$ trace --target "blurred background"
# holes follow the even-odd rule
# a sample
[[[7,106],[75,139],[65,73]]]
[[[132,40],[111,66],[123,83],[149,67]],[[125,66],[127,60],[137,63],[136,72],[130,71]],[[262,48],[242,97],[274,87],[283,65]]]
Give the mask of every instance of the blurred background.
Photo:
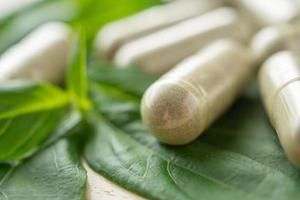
[[[110,21],[118,19],[131,14],[148,7],[154,5],[161,3],[159,0],[120,0],[116,1],[106,0],[0,0],[0,53],[3,53],[7,48],[16,43],[32,30],[42,24],[49,21],[62,21],[73,25],[80,23],[86,28],[87,38],[90,45],[96,33],[102,26]]]

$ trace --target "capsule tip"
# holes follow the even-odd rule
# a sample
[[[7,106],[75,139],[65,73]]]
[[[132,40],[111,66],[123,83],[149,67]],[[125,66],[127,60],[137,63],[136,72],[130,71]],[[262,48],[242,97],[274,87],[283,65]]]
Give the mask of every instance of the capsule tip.
[[[279,132],[278,135],[279,133],[280,140],[284,150],[285,150],[287,156],[291,163],[292,163],[298,168],[300,168],[300,127],[299,123],[296,123],[290,127],[289,132],[290,133],[287,132],[283,134]],[[300,119],[295,120],[298,122],[299,120]]]
[[[196,139],[204,129],[206,123],[207,113],[206,102],[202,99],[197,97],[194,93],[189,90],[191,88],[184,87],[176,82],[167,82],[159,81],[150,87],[145,93],[142,101],[141,110],[142,118],[144,123],[151,131],[154,136],[163,143],[174,145],[181,145],[186,144]]]

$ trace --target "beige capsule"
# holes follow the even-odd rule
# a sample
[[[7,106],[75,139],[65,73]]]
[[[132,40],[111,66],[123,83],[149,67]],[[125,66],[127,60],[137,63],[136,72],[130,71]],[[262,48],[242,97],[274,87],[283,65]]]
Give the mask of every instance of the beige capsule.
[[[281,51],[270,57],[263,65],[259,72],[259,81],[262,95],[265,107],[272,125],[275,129],[278,135],[283,148],[291,162],[300,168],[300,91],[300,67],[299,56],[289,51]]]
[[[181,145],[189,143],[195,139],[218,117],[229,107],[253,73],[253,69],[251,64],[252,58],[250,51],[245,47],[237,42],[229,40],[221,40],[211,44],[198,53],[185,60],[163,76],[150,87],[143,96],[141,108],[142,119],[144,123],[161,142],[173,145]]]
[[[17,79],[28,79],[42,81],[48,81],[54,83],[61,83],[64,78],[71,42],[71,34],[72,32],[69,26],[60,22],[50,22],[39,27],[27,36],[21,41],[7,50],[4,54],[0,56],[0,82]]]
[[[292,21],[299,17],[300,13],[300,8],[298,3],[294,0],[229,0],[232,4],[241,9],[241,11],[247,15],[251,19],[256,23],[261,26],[271,25],[278,24],[287,23]]]
[[[134,41],[122,47],[117,53],[115,58],[115,62],[118,66],[123,67],[130,65],[136,65],[148,72],[156,75],[160,75],[165,73],[186,57],[191,55],[196,52],[202,47],[215,40],[221,38],[234,38],[241,41],[247,41],[251,36],[253,32],[252,26],[246,21],[234,10],[230,8],[220,8],[201,16],[188,20],[177,25]]]
[[[257,33],[252,40],[251,45],[250,45],[255,58],[257,68],[258,67],[260,67],[263,62],[270,56],[275,53],[282,50],[287,49],[294,51],[299,51],[300,35],[300,30],[297,26],[288,24],[284,24],[284,25],[273,26],[269,26],[264,28]]]
[[[214,0],[210,1],[204,0],[180,0],[164,5],[156,6],[147,10],[121,20],[110,23],[100,30],[96,37],[95,44],[95,48],[98,53],[97,54],[103,56],[107,58],[112,58],[116,51],[123,45],[133,40],[167,27],[184,20],[201,14],[216,7],[222,4],[218,1]]]

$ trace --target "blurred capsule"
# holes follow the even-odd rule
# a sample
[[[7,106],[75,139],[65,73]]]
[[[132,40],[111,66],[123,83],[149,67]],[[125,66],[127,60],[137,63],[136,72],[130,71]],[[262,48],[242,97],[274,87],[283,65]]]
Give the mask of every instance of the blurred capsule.
[[[195,139],[218,117],[227,109],[237,96],[247,81],[252,75],[253,69],[251,65],[252,57],[248,49],[243,46],[239,43],[229,40],[220,40],[210,45],[195,55],[185,60],[163,76],[146,91],[142,100],[141,111],[144,123],[161,142],[173,145],[181,145],[189,143]]]
[[[236,12],[232,9],[228,8],[220,8],[198,17],[188,20],[177,25],[134,41],[122,47],[117,53],[115,59],[115,63],[121,67],[130,65],[131,63],[141,67],[148,72],[156,75],[160,75],[166,72],[186,57],[191,55],[196,52],[202,47],[215,40],[221,38],[234,38],[243,41],[247,41],[251,36],[253,32],[252,26],[251,26]]]
[[[58,22],[50,22],[40,27],[30,34],[17,44],[6,51],[0,58],[0,82],[15,79],[27,79],[47,81],[55,83],[59,83],[63,80],[66,68],[69,51],[71,43],[71,29],[65,24]]]
[[[264,104],[271,122],[277,133],[282,146],[291,162],[300,168],[300,91],[300,66],[299,57],[288,51],[283,51],[275,54],[268,59],[260,70],[259,73],[259,81]]]
[[[41,0],[0,0],[0,21],[9,16],[15,13],[16,13],[22,9],[23,9],[30,6],[34,4],[43,1]]]
[[[287,24],[283,25],[277,26],[272,26],[266,27],[261,30],[256,34],[251,43],[251,48],[253,52],[255,58],[256,64],[256,66],[260,67],[260,66],[268,57],[277,52],[282,50],[287,49],[295,51],[299,51],[300,35],[300,29],[295,26]]]
[[[154,7],[142,12],[124,19],[111,23],[101,29],[96,38],[95,43],[95,47],[99,55],[103,54],[102,55],[108,58],[112,58],[116,51],[123,45],[128,42],[159,30],[168,26],[172,25],[181,21],[201,14],[216,7],[221,5],[221,3],[215,0],[210,1],[204,0],[182,0],[180,1],[175,1],[171,3],[164,5]]]
[[[229,0],[232,4],[241,9],[243,13],[247,13],[245,14],[259,25],[262,26],[278,24],[290,22],[297,18],[300,14],[300,8],[298,3],[293,0]]]

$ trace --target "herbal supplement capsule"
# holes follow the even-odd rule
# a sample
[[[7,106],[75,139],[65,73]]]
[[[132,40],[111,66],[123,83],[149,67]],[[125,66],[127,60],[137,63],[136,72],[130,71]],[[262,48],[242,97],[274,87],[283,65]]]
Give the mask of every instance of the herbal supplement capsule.
[[[117,49],[126,43],[133,40],[154,32],[189,18],[199,15],[222,4],[215,0],[211,1],[201,0],[180,0],[164,5],[154,7],[142,12],[124,19],[111,23],[104,27],[97,35],[95,44],[96,48],[100,54],[104,54],[108,58],[112,58]]]
[[[291,162],[300,167],[300,91],[300,64],[298,56],[289,51],[281,51],[270,57],[263,65],[259,72],[259,81],[264,104],[271,122],[277,133],[284,150]]]
[[[251,55],[247,48],[236,42],[229,40],[220,40],[205,48],[201,51],[193,56],[185,60],[163,76],[147,90],[142,99],[141,112],[144,123],[161,142],[173,145],[181,145],[189,143],[195,139],[218,117],[227,109],[234,100],[252,74],[253,70],[251,63]]]
[[[252,19],[258,24],[261,26],[271,25],[285,23],[290,22],[299,17],[300,11],[299,4],[294,0],[230,0],[232,4],[241,9],[243,13],[244,13],[249,16],[248,17]]]
[[[71,45],[71,29],[65,24],[58,22],[51,22],[40,27],[30,34],[17,44],[6,51],[0,58],[0,82],[15,79],[27,79],[47,81],[55,83],[60,83],[63,79],[66,68],[70,45]]]
[[[180,0],[164,5],[154,7],[142,12],[124,19],[111,23],[101,29],[96,38],[95,42],[95,46],[98,53],[103,55],[108,58],[112,58],[116,51],[123,45],[128,42],[154,32],[183,20],[199,15],[220,5],[220,3],[215,0],[210,1],[204,0]]]
[[[259,66],[270,56],[275,53],[284,49],[288,49],[296,51],[299,51],[300,33],[300,29],[293,25],[286,24],[284,25],[276,26],[272,26],[266,27],[261,30],[256,34],[251,43],[251,48],[253,52],[257,66]]]
[[[163,30],[132,42],[122,47],[117,53],[115,59],[115,63],[121,67],[133,64],[141,67],[146,71],[153,74],[160,75],[166,72],[186,57],[191,55],[199,50],[200,48],[213,41],[220,38],[234,38],[241,41],[245,41],[250,38],[253,32],[252,26],[246,21],[234,10],[230,8],[220,8],[201,16],[188,20],[177,25]]]
[[[41,1],[43,0],[40,0],[6,0],[0,0],[0,21],[14,13],[15,13],[26,7],[28,7],[32,5]]]

